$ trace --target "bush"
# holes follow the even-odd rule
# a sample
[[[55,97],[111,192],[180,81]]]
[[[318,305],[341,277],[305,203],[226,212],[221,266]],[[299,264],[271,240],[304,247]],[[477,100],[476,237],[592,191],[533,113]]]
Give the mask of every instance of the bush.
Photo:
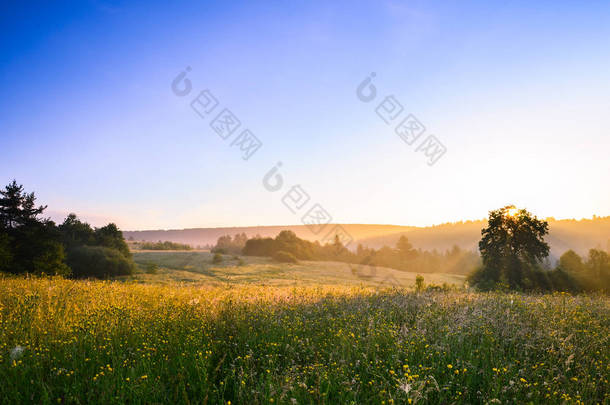
[[[221,253],[216,252],[213,257],[212,262],[214,264],[218,264],[222,262],[223,261],[223,257]]]
[[[423,290],[424,288],[424,277],[420,275],[417,275],[415,280],[416,290],[417,291],[419,292]]]
[[[292,254],[288,252],[282,251],[278,251],[273,255],[273,259],[279,262],[286,263],[298,263],[298,261],[296,257]]]
[[[105,278],[117,276],[133,274],[135,265],[131,260],[127,258],[118,250],[106,247],[98,246],[82,246],[69,250],[67,263],[72,270],[72,275],[77,278],[84,278],[88,277]]]
[[[157,274],[158,272],[158,268],[157,264],[152,263],[148,263],[144,265],[144,269],[145,273],[150,274]]]

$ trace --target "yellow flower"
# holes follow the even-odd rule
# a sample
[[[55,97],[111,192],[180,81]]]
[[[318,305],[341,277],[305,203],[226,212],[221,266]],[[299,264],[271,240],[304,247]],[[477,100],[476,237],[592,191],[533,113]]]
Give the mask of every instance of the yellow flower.
[[[453,368],[452,364],[448,364],[447,367],[447,368],[452,369]]]

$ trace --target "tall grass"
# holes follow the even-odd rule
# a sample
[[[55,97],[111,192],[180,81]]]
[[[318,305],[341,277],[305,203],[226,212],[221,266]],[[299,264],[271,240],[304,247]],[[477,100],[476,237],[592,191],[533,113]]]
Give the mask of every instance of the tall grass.
[[[452,292],[420,293],[391,290],[382,292],[356,287],[289,288],[248,286],[225,288],[202,288],[179,284],[161,285],[40,279],[5,278],[0,280],[0,398],[7,403],[230,403],[235,404],[284,403],[288,404],[341,403],[499,403],[608,403],[610,315],[609,298],[559,294],[538,296]]]

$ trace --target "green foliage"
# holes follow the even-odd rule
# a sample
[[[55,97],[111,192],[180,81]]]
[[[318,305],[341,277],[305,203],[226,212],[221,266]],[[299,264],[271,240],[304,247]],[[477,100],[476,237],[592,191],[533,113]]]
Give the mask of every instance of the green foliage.
[[[416,291],[422,291],[424,288],[424,277],[420,275],[417,275],[416,278],[415,283],[416,287]]]
[[[254,238],[248,240],[245,245],[243,249],[243,254],[249,256],[254,256],[271,257],[276,250],[274,238]]]
[[[214,264],[218,264],[222,263],[223,259],[223,257],[221,253],[216,252],[213,257],[212,259],[212,263]]]
[[[559,263],[559,267],[565,271],[574,274],[581,274],[585,271],[585,267],[582,259],[577,253],[572,250],[567,250],[560,258]]]
[[[129,274],[133,265],[131,255],[120,230],[113,223],[94,230],[86,223],[80,221],[75,214],[70,214],[60,226],[49,220],[39,218],[47,206],[36,206],[36,198],[34,193],[26,193],[22,186],[13,181],[0,192],[0,270],[17,274],[24,273],[69,276],[73,271],[65,262],[78,266],[73,275],[77,277],[100,275],[106,277],[115,274]],[[94,250],[80,249],[88,246],[103,246],[107,248]],[[90,271],[82,265],[87,261],[92,264]],[[109,265],[107,269],[101,269],[105,265]],[[123,257],[117,260],[116,255]]]
[[[158,265],[154,263],[148,263],[142,267],[144,267],[144,269],[145,273],[150,274],[157,274],[158,272]]]
[[[0,272],[8,272],[11,267],[13,259],[13,255],[11,249],[11,245],[10,240],[8,234],[0,229]]]
[[[47,206],[35,206],[36,198],[34,193],[26,193],[22,185],[18,185],[14,179],[5,189],[0,191],[0,227],[7,229],[14,229],[34,223],[41,222],[38,216],[41,215]]]
[[[31,268],[34,269],[33,273],[41,275],[50,275],[69,276],[72,272],[65,262],[66,257],[63,245],[58,240],[54,240],[50,238],[41,238],[36,241],[35,245],[31,246],[29,250],[35,252],[31,258]]]
[[[575,284],[579,290],[590,291],[601,291],[610,292],[610,256],[605,251],[598,249],[590,249],[586,262],[571,249],[562,255],[559,262],[558,270],[565,274],[569,278],[574,280]]]
[[[524,209],[518,210],[513,206],[508,206],[490,212],[487,227],[482,230],[482,238],[479,244],[479,248],[483,264],[470,278],[471,283],[481,289],[492,289],[505,284],[511,289],[524,290],[545,290],[549,288],[548,278],[543,272],[541,268],[542,261],[548,256],[549,247],[544,241],[544,237],[548,232],[548,223],[543,220],[539,220]]]
[[[283,251],[278,251],[273,255],[273,259],[279,262],[284,263],[298,263],[298,261],[296,257],[291,253]]]
[[[124,256],[119,250],[101,246],[79,246],[71,249],[68,256],[68,264],[72,270],[72,275],[77,278],[84,278],[88,277],[105,278],[133,274],[135,266],[131,260]]]
[[[62,240],[67,249],[77,246],[88,245],[96,245],[96,240],[95,233],[91,226],[88,223],[80,221],[74,213],[70,213],[58,228],[62,236]]]
[[[110,223],[105,226],[100,228],[96,228],[94,232],[95,240],[95,245],[99,246],[103,246],[109,248],[114,249],[118,251],[127,258],[131,258],[131,254],[122,233],[114,223]]]
[[[88,223],[80,221],[75,214],[71,213],[58,228],[61,238],[67,250],[67,263],[72,268],[73,276],[78,278],[89,277],[97,277],[106,278],[118,275],[125,275],[133,273],[134,266],[129,249],[120,230],[112,223],[100,228],[93,229]],[[117,255],[122,256],[117,259]]]
[[[168,241],[159,241],[157,242],[141,242],[136,245],[138,249],[147,250],[192,250],[192,247],[190,245]]]
[[[69,270],[64,261],[65,255],[59,232],[51,220],[38,218],[46,210],[46,206],[36,206],[36,198],[34,193],[26,193],[21,185],[18,185],[14,180],[0,192],[0,269],[16,274],[23,273],[54,275],[69,275]]]
[[[229,235],[219,237],[215,246],[211,251],[212,253],[231,254],[238,254],[242,252],[248,239],[245,233],[236,234],[233,238]]]
[[[600,283],[600,289],[610,292],[610,256],[606,252],[599,249],[590,249],[588,259],[586,265],[590,278]]]

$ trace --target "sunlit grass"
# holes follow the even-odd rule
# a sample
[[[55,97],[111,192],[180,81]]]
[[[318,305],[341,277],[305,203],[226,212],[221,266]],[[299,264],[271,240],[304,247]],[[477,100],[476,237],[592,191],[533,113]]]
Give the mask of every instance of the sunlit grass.
[[[254,285],[287,286],[359,286],[384,287],[393,286],[409,288],[414,285],[417,273],[382,267],[377,267],[336,262],[301,261],[297,264],[289,264],[279,263],[267,258],[243,256],[238,257],[244,262],[241,266],[234,255],[223,255],[223,261],[219,264],[212,264],[212,253],[199,251],[187,252],[134,252],[134,261],[142,267],[149,263],[157,264],[159,268],[157,274],[148,274],[141,272],[129,278],[147,283],[189,282],[209,286],[221,286],[250,284]],[[465,282],[465,276],[456,274],[424,273],[426,284],[446,284],[460,286]]]
[[[515,294],[423,293],[389,290],[380,292],[370,288],[329,286],[300,288],[239,285],[208,288],[179,284],[151,285],[128,282],[96,282],[49,279],[1,278],[0,284],[0,397],[4,403],[218,403],[247,404],[270,403],[302,404],[319,403],[485,403],[496,399],[505,403],[608,403],[610,311],[608,298],[564,295],[527,296]]]

